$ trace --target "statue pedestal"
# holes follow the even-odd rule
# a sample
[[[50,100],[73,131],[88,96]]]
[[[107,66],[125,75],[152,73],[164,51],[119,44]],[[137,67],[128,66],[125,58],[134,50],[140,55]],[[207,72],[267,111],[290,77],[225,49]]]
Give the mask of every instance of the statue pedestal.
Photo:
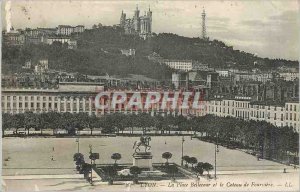
[[[153,170],[152,163],[152,157],[153,157],[151,153],[152,152],[138,152],[134,154],[133,155],[133,166],[136,166],[140,168],[146,169],[151,171]]]

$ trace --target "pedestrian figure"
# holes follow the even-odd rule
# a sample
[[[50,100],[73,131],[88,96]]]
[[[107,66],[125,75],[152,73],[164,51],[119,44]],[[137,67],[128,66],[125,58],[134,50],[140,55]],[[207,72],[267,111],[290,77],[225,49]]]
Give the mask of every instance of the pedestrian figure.
[[[54,161],[54,159],[52,155],[51,157],[51,161]]]
[[[54,147],[52,149],[54,152]]]
[[[168,144],[166,142],[165,140],[165,144]]]
[[[286,169],[285,167],[283,173],[286,173]]]

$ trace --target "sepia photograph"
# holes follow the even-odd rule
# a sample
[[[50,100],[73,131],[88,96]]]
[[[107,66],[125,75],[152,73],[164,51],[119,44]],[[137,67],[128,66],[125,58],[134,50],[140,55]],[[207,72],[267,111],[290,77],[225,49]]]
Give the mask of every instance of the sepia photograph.
[[[186,0],[13,0],[4,0],[1,4],[1,130],[1,192],[62,191],[138,191],[142,192],[151,191],[267,191],[274,192],[299,191],[299,142],[300,120],[299,85],[300,34],[300,0]]]

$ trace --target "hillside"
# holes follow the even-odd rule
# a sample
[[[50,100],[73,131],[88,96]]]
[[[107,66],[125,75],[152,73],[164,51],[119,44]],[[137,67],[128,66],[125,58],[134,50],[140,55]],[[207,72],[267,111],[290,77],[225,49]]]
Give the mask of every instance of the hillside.
[[[293,66],[297,66],[299,63],[295,61],[277,60],[273,60],[265,58],[258,58],[252,54],[237,50],[225,45],[223,42],[215,40],[213,41],[207,41],[197,38],[189,38],[167,33],[155,35],[147,40],[142,40],[136,36],[124,35],[123,31],[119,28],[107,27],[100,27],[102,28],[90,29],[74,37],[78,40],[78,49],[74,50],[67,49],[65,46],[58,43],[51,45],[26,45],[21,48],[13,47],[3,47],[3,57],[2,73],[17,72],[26,60],[30,59],[34,61],[40,58],[49,58],[49,67],[53,69],[60,69],[72,72],[79,72],[83,74],[100,75],[107,73],[111,75],[128,76],[128,74],[139,74],[156,79],[163,80],[171,77],[171,71],[168,67],[148,61],[146,56],[155,51],[163,57],[169,59],[188,59],[197,60],[204,63],[208,63],[212,67],[216,67],[225,68],[229,66],[244,69],[252,69],[254,61],[258,61],[260,69],[273,68],[280,65]],[[121,54],[120,49],[128,49],[131,48],[136,48],[136,57],[127,57]]]
[[[203,40],[199,38],[189,38],[176,35],[172,34],[162,33],[164,34],[159,34],[153,39],[152,43],[152,47],[153,51],[159,53],[162,57],[172,59],[189,59],[196,60],[200,62],[209,64],[212,68],[225,68],[232,67],[240,69],[244,69],[248,70],[257,67],[263,70],[270,69],[275,69],[278,67],[283,65],[293,67],[299,67],[299,61],[290,61],[282,59],[274,59],[262,58],[258,57],[253,54],[238,50],[234,50],[232,46],[228,46],[221,41],[216,40],[210,41]],[[254,62],[258,63],[254,66]]]

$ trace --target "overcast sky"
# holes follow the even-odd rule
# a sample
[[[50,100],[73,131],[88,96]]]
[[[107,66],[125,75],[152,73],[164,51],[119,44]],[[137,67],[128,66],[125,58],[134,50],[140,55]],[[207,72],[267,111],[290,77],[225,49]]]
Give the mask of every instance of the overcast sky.
[[[32,28],[41,27],[55,27],[60,24],[64,24],[75,25],[82,24],[89,28],[96,23],[101,23],[105,25],[119,24],[120,14],[123,9],[128,18],[132,16],[137,3],[142,14],[149,9],[149,5],[153,13],[153,33],[169,32],[190,37],[201,36],[201,14],[204,5],[207,15],[207,35],[212,39],[222,40],[236,49],[239,49],[256,54],[261,57],[282,58],[295,60],[299,60],[300,45],[299,47],[300,26],[299,1],[295,0],[281,0],[271,1],[267,0],[243,1],[149,1],[48,1],[26,1],[14,0],[9,3],[3,4],[2,9],[3,13],[2,22],[2,26],[5,28],[10,25],[7,21],[11,21],[11,24],[15,29],[28,27]]]

